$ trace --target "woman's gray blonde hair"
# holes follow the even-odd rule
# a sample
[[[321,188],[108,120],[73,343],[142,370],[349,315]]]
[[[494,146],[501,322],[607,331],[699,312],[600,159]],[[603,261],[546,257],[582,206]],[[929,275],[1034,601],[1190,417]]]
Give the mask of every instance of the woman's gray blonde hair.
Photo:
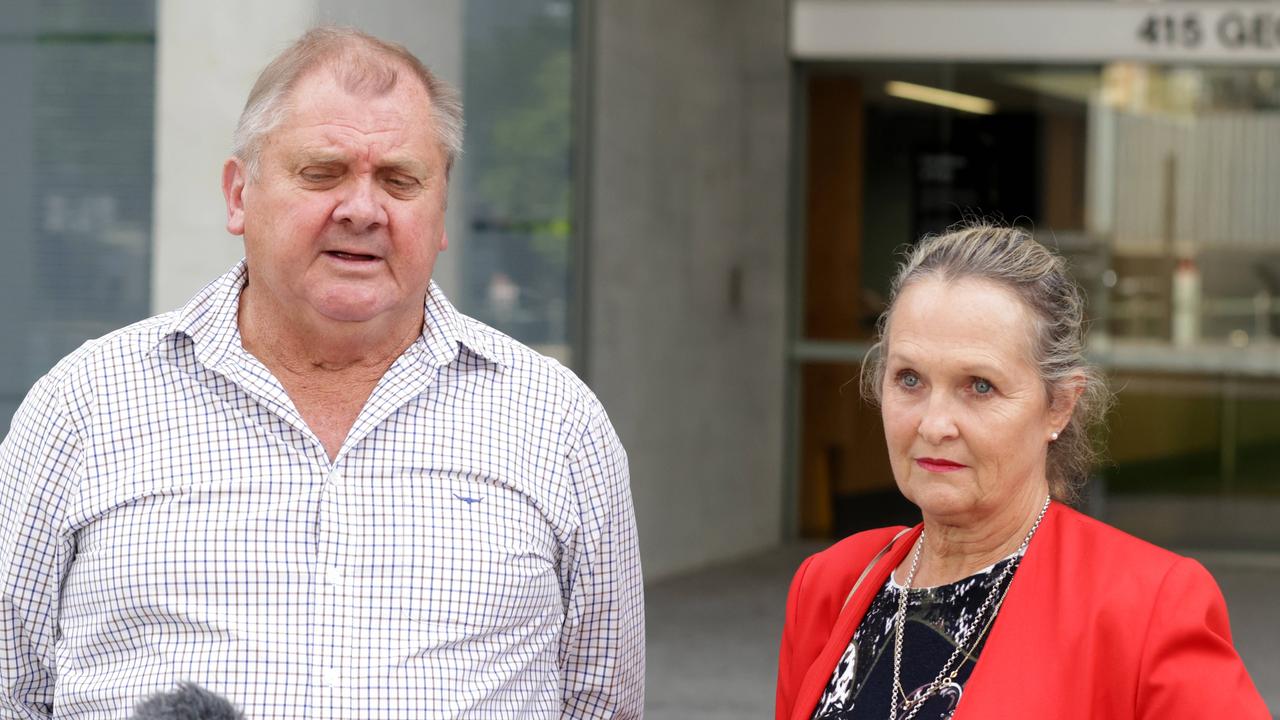
[[[324,26],[311,29],[272,60],[260,74],[250,93],[233,135],[233,154],[243,162],[250,177],[257,177],[261,151],[267,136],[283,122],[290,110],[291,93],[302,78],[321,68],[330,69],[343,89],[356,94],[378,96],[391,91],[404,69],[425,88],[429,99],[434,133],[446,156],[446,173],[450,170],[462,150],[464,124],[462,105],[457,91],[430,71],[418,58],[401,45],[385,41],[353,28],[332,26]]]
[[[1047,472],[1051,495],[1059,501],[1075,502],[1098,457],[1089,431],[1104,418],[1113,397],[1099,371],[1084,359],[1084,295],[1068,274],[1064,259],[1036,241],[1025,229],[988,225],[975,225],[923,239],[902,264],[892,283],[889,304],[878,323],[877,340],[863,365],[862,388],[864,397],[879,405],[885,371],[882,347],[888,336],[894,304],[905,288],[928,277],[950,282],[966,279],[984,280],[1006,289],[1022,300],[1035,320],[1031,336],[1032,355],[1051,403],[1064,391],[1080,391],[1072,417],[1048,448]]]

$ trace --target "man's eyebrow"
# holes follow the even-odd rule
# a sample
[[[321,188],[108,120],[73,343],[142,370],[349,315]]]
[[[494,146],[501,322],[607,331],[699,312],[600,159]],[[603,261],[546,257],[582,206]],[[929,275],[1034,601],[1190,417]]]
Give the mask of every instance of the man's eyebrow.
[[[427,164],[412,158],[389,158],[378,164],[378,169],[401,172],[419,177],[428,177],[431,173]]]
[[[295,156],[296,163],[300,166],[311,165],[341,165],[347,162],[346,158],[338,154],[326,152],[302,151]]]
[[[433,175],[428,164],[411,157],[390,157],[382,160],[375,169],[380,172],[400,172],[422,178],[427,178]],[[295,157],[295,166],[302,167],[314,165],[325,166],[347,165],[350,161],[348,157],[340,153],[302,150]]]

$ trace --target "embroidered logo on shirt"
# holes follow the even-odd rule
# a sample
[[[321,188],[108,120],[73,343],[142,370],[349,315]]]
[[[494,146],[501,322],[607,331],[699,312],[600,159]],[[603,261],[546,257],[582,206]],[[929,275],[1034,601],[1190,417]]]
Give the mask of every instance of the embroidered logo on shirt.
[[[453,497],[465,503],[469,506],[481,502],[484,498],[482,497],[469,497],[460,495],[456,493],[453,493]]]

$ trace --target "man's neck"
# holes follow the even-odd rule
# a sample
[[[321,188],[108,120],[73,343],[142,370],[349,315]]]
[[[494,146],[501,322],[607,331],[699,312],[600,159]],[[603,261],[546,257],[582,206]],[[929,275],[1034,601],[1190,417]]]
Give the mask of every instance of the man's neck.
[[[364,323],[339,322],[318,318],[290,316],[280,310],[263,306],[269,302],[246,289],[241,294],[237,319],[243,347],[276,374],[305,378],[370,377],[375,383],[394,362],[421,334],[422,314],[407,318],[380,319]]]
[[[377,384],[396,360],[421,334],[422,315],[397,322],[363,323],[308,322],[306,318],[290,317],[279,308],[261,307],[262,298],[255,296],[247,286],[240,297],[238,321],[243,347],[260,360],[280,383],[304,421],[321,442],[330,461],[334,461],[358,416]]]

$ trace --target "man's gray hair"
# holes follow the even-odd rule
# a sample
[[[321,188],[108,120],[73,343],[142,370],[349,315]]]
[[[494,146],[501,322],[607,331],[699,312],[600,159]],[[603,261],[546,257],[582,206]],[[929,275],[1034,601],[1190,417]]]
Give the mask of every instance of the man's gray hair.
[[[322,68],[330,70],[343,88],[352,94],[379,96],[391,91],[405,68],[422,84],[428,95],[435,136],[446,156],[446,173],[451,169],[462,148],[464,121],[461,101],[457,91],[438,77],[406,48],[349,27],[322,26],[311,29],[272,60],[260,74],[249,95],[233,136],[233,154],[243,162],[251,179],[257,176],[262,148],[268,135],[282,123],[291,109],[291,93],[303,77]]]

